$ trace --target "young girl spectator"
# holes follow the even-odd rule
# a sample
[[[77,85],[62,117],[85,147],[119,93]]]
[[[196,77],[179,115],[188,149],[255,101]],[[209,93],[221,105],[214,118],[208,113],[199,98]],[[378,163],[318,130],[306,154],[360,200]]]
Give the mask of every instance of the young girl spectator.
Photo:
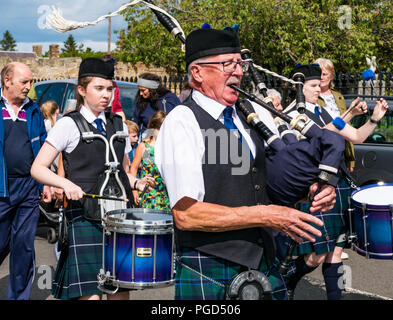
[[[130,142],[132,150],[129,152],[129,156],[130,164],[130,166],[134,158],[136,149],[138,145],[139,129],[138,125],[133,121],[129,120],[126,120],[125,122],[127,126],[128,129]]]
[[[52,101],[46,101],[46,102],[42,104],[41,109],[44,119],[45,127],[47,131],[48,132],[54,125],[56,121],[57,117],[59,113],[59,107],[56,102]]]
[[[155,185],[150,192],[144,192],[133,191],[133,194],[135,202],[140,208],[161,209],[166,210],[170,210],[170,206],[165,183],[162,178],[160,173],[154,162],[154,147],[159,130],[166,115],[163,111],[157,111],[151,118],[148,124],[146,132],[147,136],[143,143],[139,144],[136,150],[134,159],[131,165],[131,169],[130,171],[131,175],[136,176],[139,168],[140,177],[142,178],[150,174],[155,180]]]

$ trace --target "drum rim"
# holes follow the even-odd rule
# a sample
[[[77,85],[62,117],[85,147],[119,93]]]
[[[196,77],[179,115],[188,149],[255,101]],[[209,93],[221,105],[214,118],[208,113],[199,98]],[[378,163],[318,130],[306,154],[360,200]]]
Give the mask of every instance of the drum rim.
[[[393,252],[389,253],[381,253],[369,251],[367,251],[359,246],[355,244],[352,246],[354,247],[354,251],[361,255],[366,255],[367,253],[371,256],[372,255],[374,259],[379,259],[374,257],[388,258],[392,259],[393,255]]]
[[[169,210],[154,209],[142,208],[128,208],[124,209],[118,209],[109,211],[105,214],[108,216],[112,214],[116,214],[132,212],[141,213],[163,214],[166,214],[171,215],[171,211]]]
[[[152,229],[156,228],[169,227],[173,226],[173,218],[169,211],[165,210],[150,209],[140,208],[130,208],[128,209],[120,209],[108,211],[104,220],[104,225],[119,228],[142,228],[147,227]],[[157,220],[141,220],[123,219],[116,216],[122,214],[127,214],[130,213],[155,214],[159,214],[167,216],[165,219]]]
[[[105,230],[106,230],[112,233],[115,233],[131,235],[165,235],[173,233],[173,225],[157,226],[155,227],[157,228],[146,228],[146,224],[145,226],[128,225],[124,226],[124,225],[115,224],[109,225],[110,224],[105,224],[104,226]]]
[[[390,204],[379,205],[373,204],[369,204],[364,202],[360,202],[353,199],[354,195],[361,191],[367,190],[368,189],[382,187],[389,186],[393,186],[393,183],[385,183],[381,184],[376,184],[366,185],[362,187],[361,187],[357,190],[353,191],[351,195],[351,200],[356,207],[361,208],[364,203],[366,205],[366,209],[371,208],[375,210],[376,209],[390,210],[390,206],[393,206],[393,202]]]

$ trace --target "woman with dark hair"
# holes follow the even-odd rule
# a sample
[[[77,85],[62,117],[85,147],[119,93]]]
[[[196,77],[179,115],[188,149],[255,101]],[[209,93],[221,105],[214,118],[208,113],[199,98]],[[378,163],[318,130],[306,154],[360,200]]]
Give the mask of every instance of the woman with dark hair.
[[[173,108],[181,103],[177,96],[166,88],[161,85],[160,77],[151,73],[144,73],[139,76],[137,83],[139,90],[136,101],[136,106],[132,120],[137,123],[140,129],[140,134],[142,135],[146,129],[150,119],[156,111],[163,111],[168,114]]]

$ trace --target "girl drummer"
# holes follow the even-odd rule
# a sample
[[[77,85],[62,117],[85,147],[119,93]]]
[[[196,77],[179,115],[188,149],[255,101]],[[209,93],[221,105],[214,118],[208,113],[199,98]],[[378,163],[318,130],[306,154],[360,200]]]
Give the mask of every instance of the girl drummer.
[[[113,87],[112,80],[114,71],[113,65],[96,58],[87,58],[80,64],[77,92],[77,111],[68,114],[58,121],[51,130],[32,167],[31,174],[39,182],[63,189],[68,201],[66,216],[69,222],[68,233],[68,250],[62,250],[56,271],[51,293],[58,299],[68,299],[99,300],[102,292],[97,289],[97,276],[102,265],[102,227],[99,213],[90,214],[84,206],[84,192],[89,193],[93,192],[99,178],[105,171],[105,142],[96,138],[89,142],[82,140],[75,118],[84,123],[94,134],[103,134],[108,140],[114,133],[119,120],[117,115],[104,111],[111,99]],[[118,159],[123,162],[120,168],[120,176],[126,190],[131,190],[131,186],[143,190],[144,186],[150,178],[146,178],[142,181],[125,173],[128,163],[128,153],[131,149],[128,139],[119,139],[113,144]],[[47,169],[60,151],[63,155],[65,172],[65,178],[59,176]],[[129,295],[128,291],[123,291],[112,295],[108,295],[108,299],[128,299]],[[127,127],[119,119],[124,131],[128,133]]]

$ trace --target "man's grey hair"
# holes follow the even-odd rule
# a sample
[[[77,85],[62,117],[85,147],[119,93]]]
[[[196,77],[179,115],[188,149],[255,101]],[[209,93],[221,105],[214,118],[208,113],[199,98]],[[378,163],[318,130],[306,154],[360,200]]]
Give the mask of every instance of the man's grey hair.
[[[211,58],[211,56],[206,56],[208,57],[203,57],[195,60],[190,63],[188,67],[188,83],[191,84],[191,83],[194,79],[192,74],[191,69],[192,66],[197,64],[201,62],[206,62],[210,60]]]
[[[277,97],[281,99],[282,99],[282,97],[280,93],[281,92],[276,91],[278,90],[272,89],[267,89],[267,96],[273,97]]]

